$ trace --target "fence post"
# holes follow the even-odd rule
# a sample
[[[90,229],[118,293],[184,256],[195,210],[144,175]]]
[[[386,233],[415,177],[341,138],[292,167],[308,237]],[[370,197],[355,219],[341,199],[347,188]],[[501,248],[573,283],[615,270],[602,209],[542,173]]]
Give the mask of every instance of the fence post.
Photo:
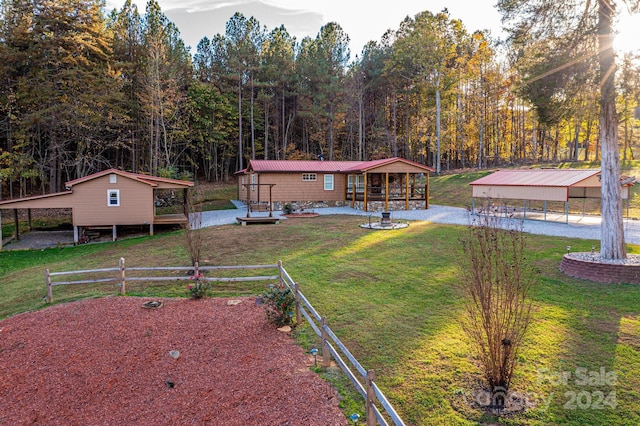
[[[283,269],[281,260],[278,260],[277,262],[278,272],[280,284],[284,286],[285,284],[282,271]]]
[[[199,262],[195,261],[197,262],[194,262],[194,276],[197,281],[199,278]]]
[[[299,292],[300,292],[299,285],[298,283],[294,283],[295,300],[296,306],[296,324],[299,325],[302,323],[302,316],[300,303],[300,299]]]
[[[321,319],[321,327],[322,349],[322,367],[327,369],[330,365],[331,361],[331,357],[330,352],[328,348],[328,340],[329,336],[326,330],[327,324],[327,318],[323,316]]]
[[[53,303],[52,286],[49,269],[46,269],[45,272],[47,291],[47,300],[49,303]]]
[[[377,421],[374,410],[375,398],[375,393],[373,387],[373,382],[376,378],[374,370],[368,370],[366,377],[366,422],[367,426],[377,426]]]
[[[119,260],[120,278],[120,294],[125,296],[126,292],[125,273],[125,260],[122,256]]]

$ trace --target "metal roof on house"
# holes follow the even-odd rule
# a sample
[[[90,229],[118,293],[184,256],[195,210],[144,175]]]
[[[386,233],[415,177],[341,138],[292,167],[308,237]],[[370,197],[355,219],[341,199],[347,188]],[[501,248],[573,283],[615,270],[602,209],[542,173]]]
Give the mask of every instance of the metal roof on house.
[[[600,174],[600,169],[584,169],[580,170],[574,169],[529,169],[525,170],[518,169],[514,170],[500,170],[470,183],[470,185],[497,186],[518,186],[559,187],[567,187],[575,185],[580,182],[593,176]]]
[[[193,186],[193,182],[175,179],[165,178],[141,174],[133,173],[112,168],[70,181],[66,182],[65,186],[69,188],[74,185],[110,174],[115,174],[145,183],[152,186],[156,186],[160,183],[175,185],[179,187],[189,187]]]
[[[248,167],[237,173],[245,173],[249,171],[262,172],[281,172],[285,173],[290,172],[331,173],[364,172],[390,163],[399,162],[424,169],[425,172],[435,170],[430,167],[404,159],[397,157],[384,159],[367,161],[332,161],[310,160],[250,160]]]

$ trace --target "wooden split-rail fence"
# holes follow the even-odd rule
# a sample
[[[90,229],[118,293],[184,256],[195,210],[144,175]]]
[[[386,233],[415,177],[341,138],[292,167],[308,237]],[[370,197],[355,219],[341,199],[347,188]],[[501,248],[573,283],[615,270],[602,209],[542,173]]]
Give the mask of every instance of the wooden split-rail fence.
[[[296,322],[301,325],[303,316],[322,342],[322,368],[330,367],[333,358],[366,402],[366,425],[405,425],[391,404],[375,382],[376,378],[374,370],[366,370],[329,327],[327,318],[319,314],[300,290],[299,284],[295,282],[283,267],[280,260],[277,264],[234,266],[200,266],[197,262],[192,266],[146,267],[125,267],[125,258],[120,258],[118,266],[113,268],[52,272],[47,268],[45,272],[47,291],[47,300],[53,303],[53,287],[63,285],[107,283],[116,283],[122,296],[126,294],[126,282],[131,281],[145,281],[149,282],[162,281],[191,280],[195,277],[208,282],[240,282],[277,280],[284,285],[294,294],[296,303]],[[203,274],[207,271],[242,270],[259,270],[276,269],[277,275],[261,275],[238,277],[210,277]],[[93,275],[110,274],[110,277],[103,277],[65,281],[55,281],[56,277],[79,275]],[[156,276],[151,274],[163,271],[185,271],[189,273],[182,276]],[[150,273],[145,276],[139,273]]]

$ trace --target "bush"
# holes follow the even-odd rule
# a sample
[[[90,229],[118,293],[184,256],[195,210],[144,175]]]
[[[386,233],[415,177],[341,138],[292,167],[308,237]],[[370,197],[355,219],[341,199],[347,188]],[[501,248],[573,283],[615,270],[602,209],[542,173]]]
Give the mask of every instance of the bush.
[[[481,362],[485,378],[492,394],[492,408],[501,409],[505,402],[504,395],[509,389],[517,361],[517,354],[531,319],[532,302],[530,297],[535,285],[535,280],[532,268],[525,256],[526,250],[526,236],[521,229],[501,222],[498,217],[482,216],[468,228],[467,235],[461,239],[463,254],[460,264],[461,289],[465,297],[465,316],[462,326],[475,348]]]
[[[191,277],[192,283],[187,286],[187,292],[190,298],[195,299],[199,299],[207,296],[210,286],[209,282],[203,279],[203,275],[200,273]]]
[[[269,290],[263,293],[262,297],[269,322],[279,327],[292,324],[295,310],[295,298],[291,291],[287,287],[282,284],[274,285],[273,284],[269,286]]]

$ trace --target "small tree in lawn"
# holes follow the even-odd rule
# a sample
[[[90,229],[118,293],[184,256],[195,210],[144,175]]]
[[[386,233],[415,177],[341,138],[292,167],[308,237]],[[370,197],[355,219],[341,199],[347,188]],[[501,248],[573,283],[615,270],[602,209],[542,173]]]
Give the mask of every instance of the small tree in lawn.
[[[189,254],[192,266],[196,264],[196,262],[200,263],[202,248],[204,240],[204,235],[201,228],[202,224],[202,212],[201,207],[198,207],[196,203],[196,195],[195,191],[190,191],[187,200],[189,215],[184,234],[185,242],[185,246]]]
[[[482,365],[483,372],[492,396],[491,408],[499,410],[503,408],[517,361],[517,354],[530,321],[532,303],[529,297],[535,283],[532,269],[525,259],[526,237],[519,226],[508,226],[503,229],[500,217],[486,215],[478,218],[468,228],[465,236],[461,239],[463,255],[460,264],[461,289],[465,297],[465,315],[462,322],[463,328],[473,344]]]

